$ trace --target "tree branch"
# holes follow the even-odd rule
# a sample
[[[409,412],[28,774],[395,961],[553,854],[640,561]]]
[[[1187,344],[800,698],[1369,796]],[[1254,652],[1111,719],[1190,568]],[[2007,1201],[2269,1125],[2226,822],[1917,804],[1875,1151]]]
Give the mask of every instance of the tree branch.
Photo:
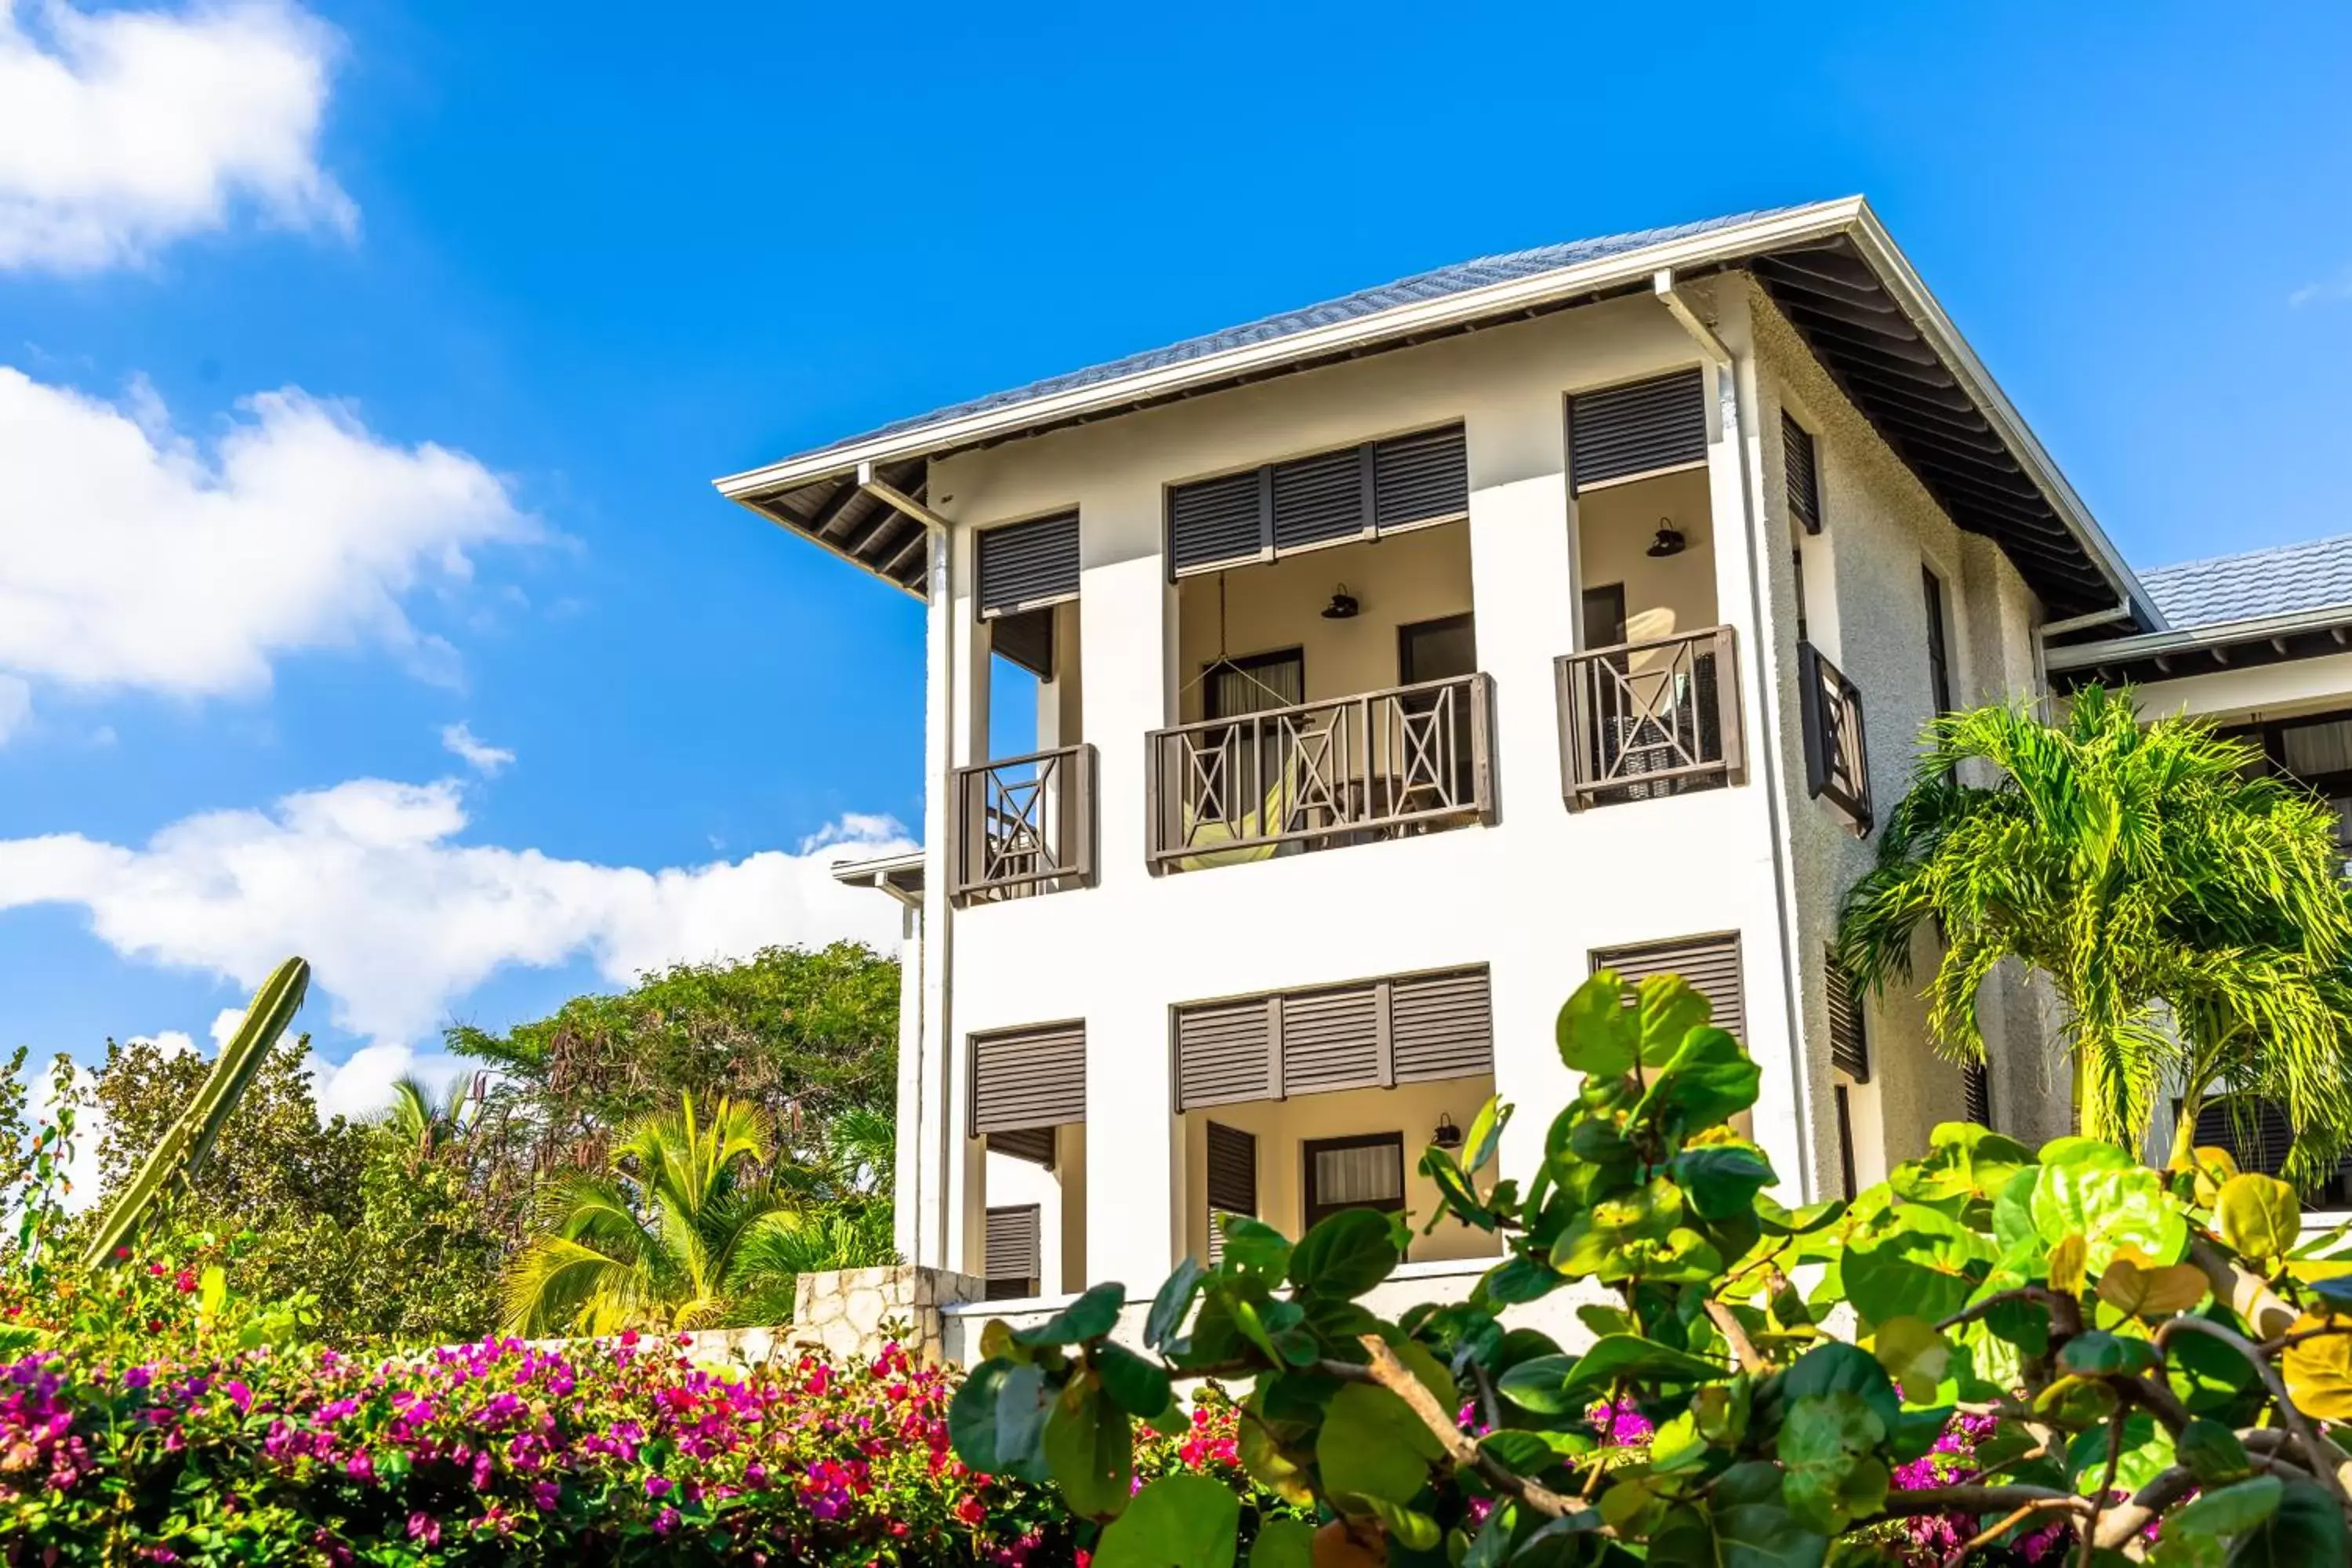
[[[2182,1316],[2171,1318],[2158,1329],[2153,1341],[2160,1353],[2174,1332],[2184,1331],[2206,1334],[2235,1348],[2255,1369],[2303,1451],[2306,1463],[2339,1508],[2352,1506],[2319,1438],[2307,1418],[2294,1403],[2274,1369],[2254,1343],[2228,1328],[2201,1318]],[[2192,1255],[2202,1243],[2191,1242]]]
[[[2201,1237],[2192,1237],[2189,1245],[2189,1259],[2205,1273],[2215,1298],[2228,1305],[2240,1320],[2266,1338],[2286,1334],[2300,1314],[2273,1292],[2263,1279],[2235,1263]]]
[[[2022,1504],[1963,1543],[1943,1559],[1943,1568],[1959,1568],[1976,1550],[1991,1543],[2011,1528],[2037,1513],[2064,1510],[2071,1510],[2071,1506],[2082,1500],[2067,1497]]]
[[[1370,1360],[1368,1365],[1324,1361],[1315,1370],[1347,1381],[1370,1383],[1401,1397],[1438,1440],[1456,1467],[1475,1470],[1499,1492],[1549,1518],[1562,1518],[1582,1510],[1582,1503],[1511,1471],[1462,1431],[1454,1414],[1444,1409],[1435,1395],[1377,1334],[1360,1336]]]
[[[1742,1371],[1753,1375],[1761,1375],[1771,1371],[1769,1365],[1759,1352],[1734,1312],[1727,1304],[1710,1298],[1705,1303],[1705,1311],[1732,1348]]]
[[[2182,1466],[2167,1468],[2144,1486],[2126,1503],[2107,1512],[2097,1523],[2092,1534],[2097,1549],[2118,1550],[2150,1522],[2200,1485],[2193,1473]]]
[[[2092,1509],[2089,1500],[2074,1494],[2038,1486],[2012,1484],[2009,1485],[1959,1485],[1889,1492],[1883,1511],[1887,1517],[1947,1512],[1978,1514],[2003,1511],[2031,1505],[2036,1509],[2086,1513]]]

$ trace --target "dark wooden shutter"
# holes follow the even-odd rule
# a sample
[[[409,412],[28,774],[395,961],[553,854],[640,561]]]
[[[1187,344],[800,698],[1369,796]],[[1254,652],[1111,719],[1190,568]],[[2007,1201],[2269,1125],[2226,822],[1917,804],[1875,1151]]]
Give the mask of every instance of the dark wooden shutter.
[[[1981,1063],[1971,1062],[1964,1066],[1964,1110],[1967,1121],[1974,1124],[1990,1128],[1993,1124],[1988,1068]]]
[[[1784,412],[1782,426],[1789,507],[1808,533],[1818,534],[1822,527],[1816,450],[1812,437]]]
[[[1262,505],[1262,480],[1271,479],[1265,469],[1171,487],[1168,493],[1169,546],[1171,572],[1178,574],[1253,562],[1272,549],[1269,510]]]
[[[2267,1101],[2258,1102],[2248,1115],[2227,1100],[2207,1103],[2198,1113],[2195,1134],[2196,1145],[2219,1147],[2229,1150],[2241,1171],[2276,1176],[2284,1166],[2293,1143],[2293,1129],[2280,1108]]]
[[[989,1152],[1024,1160],[1051,1170],[1055,1164],[1056,1142],[1055,1131],[1051,1126],[987,1133],[987,1145]]]
[[[1459,424],[1288,460],[1240,474],[1171,487],[1168,492],[1168,549],[1171,575],[1220,570],[1314,546],[1463,519],[1468,504],[1465,429]]]
[[[1442,974],[1398,979],[1390,984],[1393,1080],[1398,1083],[1430,1081],[1489,1073],[1494,1069],[1489,974],[1484,968]]]
[[[1870,1076],[1864,1016],[1850,980],[1832,954],[1825,954],[1830,1045],[1832,1065],[1858,1083],[1868,1083]]]
[[[1465,517],[1468,510],[1468,479],[1465,429],[1459,425],[1377,442],[1373,445],[1374,525],[1381,532]]]
[[[1570,477],[1574,491],[1704,465],[1707,447],[1703,374],[1696,368],[1655,379],[1579,395],[1570,400]]]
[[[1371,530],[1369,454],[1364,448],[1352,448],[1275,465],[1272,471],[1273,535],[1277,553],[1319,543],[1366,537]]]
[[[1036,1294],[1042,1272],[1040,1205],[1034,1205],[988,1208],[985,1215],[983,1271],[992,1296],[1018,1298]]]
[[[1652,975],[1679,974],[1711,1004],[1711,1022],[1745,1044],[1744,1003],[1738,935],[1734,934],[1685,939],[1598,952],[1592,955],[1592,971],[1612,970],[1631,986]]]
[[[972,1037],[971,1047],[972,1078],[971,1131],[974,1136],[1081,1122],[1085,1120],[1086,1082],[1085,1030],[1083,1023],[1069,1023]]]
[[[987,619],[1076,597],[1080,583],[1079,516],[1074,511],[1053,517],[987,529],[978,535],[978,584],[981,616]]]
[[[1376,986],[1359,984],[1315,991],[1285,994],[1281,1005],[1282,1071],[1284,1093],[1292,1094],[1379,1087],[1383,1081],[1381,1018]]]
[[[1176,1015],[1177,1099],[1180,1112],[1215,1105],[1279,1098],[1274,1076],[1276,1055],[1268,999],[1256,998],[1244,1001],[1199,1005],[1180,1008]]]
[[[1255,1216],[1258,1212],[1256,1163],[1258,1141],[1255,1134],[1212,1121],[1207,1125],[1207,1201],[1213,1210]]]
[[[1839,1148],[1840,1165],[1843,1196],[1850,1200],[1857,1195],[1858,1191],[1848,1089],[1843,1085],[1834,1085],[1833,1101]]]

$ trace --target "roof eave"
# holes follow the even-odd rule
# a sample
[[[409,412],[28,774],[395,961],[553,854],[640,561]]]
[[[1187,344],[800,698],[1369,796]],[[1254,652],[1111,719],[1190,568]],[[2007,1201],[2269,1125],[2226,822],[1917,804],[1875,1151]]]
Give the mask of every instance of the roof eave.
[[[2352,604],[2339,605],[2210,624],[2182,629],[2167,629],[2135,637],[2052,648],[2045,654],[2045,669],[2053,674],[2118,665],[2168,654],[2235,645],[2352,626]]]

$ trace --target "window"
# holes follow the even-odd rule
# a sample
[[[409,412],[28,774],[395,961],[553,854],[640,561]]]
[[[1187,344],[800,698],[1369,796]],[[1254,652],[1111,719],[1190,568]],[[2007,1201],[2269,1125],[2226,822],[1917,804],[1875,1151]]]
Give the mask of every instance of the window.
[[[1084,1121],[1086,1099],[1086,1038],[1084,1023],[1075,1022],[971,1037],[970,1051],[969,1135],[980,1136],[1054,1127]]]
[[[1801,547],[1791,552],[1794,578],[1796,615],[1796,638],[1801,644],[1809,640],[1803,554]]]
[[[1784,412],[1782,420],[1784,458],[1790,510],[1809,533],[1820,533],[1822,522],[1816,450],[1813,437]]]
[[[1704,466],[1708,454],[1704,373],[1695,368],[1654,379],[1577,395],[1570,399],[1570,473],[1572,493]]]
[[[983,1267],[986,1300],[1018,1300],[1037,1296],[1041,1290],[1041,1212],[1038,1205],[991,1207],[986,1211]]]
[[[1476,672],[1474,617],[1466,613],[1398,627],[1400,684],[1410,685],[1465,676]]]
[[[1206,720],[1228,719],[1299,705],[1305,701],[1303,649],[1296,647],[1215,661],[1207,671],[1203,697]]]
[[[1992,1127],[1992,1118],[1989,1070],[1982,1062],[1970,1062],[1964,1066],[1964,1109],[1966,1120],[1974,1124],[1989,1128]]]
[[[1860,1000],[1854,994],[1850,979],[1832,952],[1824,956],[1832,1064],[1857,1083],[1868,1083],[1870,1076],[1865,1022]]]
[[[1927,647],[1932,701],[1935,713],[1939,716],[1952,710],[1953,707],[1944,591],[1940,581],[1932,570],[1923,567],[1923,588],[1927,626]]]
[[[1612,584],[1585,588],[1581,596],[1581,647],[1585,649],[1602,648],[1619,646],[1626,640],[1626,603],[1623,584]]]
[[[1402,1138],[1400,1131],[1305,1142],[1303,1145],[1305,1173],[1305,1225],[1309,1227],[1329,1215],[1359,1207],[1400,1214],[1404,1209]]]

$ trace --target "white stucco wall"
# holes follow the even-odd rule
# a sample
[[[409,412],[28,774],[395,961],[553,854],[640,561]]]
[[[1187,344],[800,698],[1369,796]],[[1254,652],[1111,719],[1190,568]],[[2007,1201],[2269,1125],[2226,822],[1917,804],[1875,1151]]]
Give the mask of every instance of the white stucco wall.
[[[1794,584],[1779,449],[1783,401],[1818,437],[1829,531],[1805,543],[1812,636],[1865,691],[1878,810],[1898,798],[1929,700],[1919,566],[1924,556],[1946,582],[1958,700],[1994,695],[2031,670],[2032,596],[1997,550],[1958,533],[1764,305],[1738,441],[1727,440],[1711,366],[1706,472],[1570,500],[1566,481],[1565,401],[1572,393],[1690,366],[1699,350],[1653,299],[1608,302],[940,460],[930,477],[932,504],[954,521],[951,592],[932,605],[931,777],[983,758],[985,639],[970,601],[971,528],[1076,505],[1081,516],[1082,598],[1064,622],[1084,677],[1055,699],[1059,727],[1097,747],[1100,876],[1094,888],[949,911],[936,893],[925,957],[914,1261],[976,1270],[983,1192],[992,1183],[981,1145],[963,1136],[971,1034],[1078,1016],[1088,1027],[1086,1202],[1062,1284],[1117,1278],[1147,1291],[1191,1243],[1199,1154],[1172,1109],[1171,1010],[1188,1001],[1481,963],[1493,978],[1496,1092],[1521,1108],[1501,1155],[1507,1174],[1532,1169],[1546,1123],[1574,1086],[1552,1047],[1551,1018],[1597,949],[1728,930],[1740,937],[1749,1047],[1765,1070],[1755,1125],[1792,1200],[1835,1190],[1822,956],[1840,894],[1872,855],[1805,793],[1794,676]],[[1171,585],[1161,552],[1166,485],[1458,419],[1466,426],[1471,495],[1468,524],[1253,570],[1228,583],[1228,649],[1237,653],[1317,638],[1307,660],[1314,694],[1391,682],[1395,623],[1475,607],[1479,665],[1496,682],[1496,825],[1160,877],[1146,867],[1145,735],[1198,711],[1179,694],[1214,645],[1212,584]],[[1737,636],[1748,770],[1739,787],[1570,813],[1562,804],[1552,659],[1577,646],[1580,589],[1601,580],[1628,583],[1628,610],[1671,613],[1678,630],[1725,623]],[[1915,1002],[1893,997],[1871,1007],[1874,1082],[1856,1092],[1864,1181],[1922,1144],[1930,1123],[1958,1115],[1959,1073],[1925,1052]],[[1692,289],[1735,352],[1749,347],[1750,289],[1736,279]],[[1313,611],[1341,577],[1366,600],[1360,623],[1321,623]],[[1691,547],[1664,563],[1642,555],[1661,515],[1671,515]],[[1259,585],[1302,607],[1295,633],[1257,623]],[[943,812],[926,815],[933,889],[945,886]]]

